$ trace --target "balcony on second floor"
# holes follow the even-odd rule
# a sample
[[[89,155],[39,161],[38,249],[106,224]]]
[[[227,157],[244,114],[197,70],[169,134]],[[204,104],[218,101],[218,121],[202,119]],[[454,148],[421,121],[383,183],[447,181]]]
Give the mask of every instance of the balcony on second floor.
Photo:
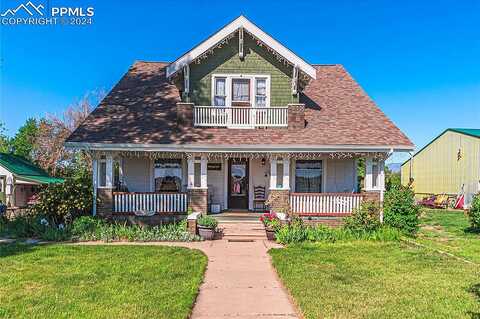
[[[207,106],[194,106],[194,125],[204,127],[219,127],[242,128],[269,127],[288,127],[288,107],[229,107]]]
[[[304,104],[290,104],[286,106],[255,107],[233,106],[198,106],[191,103],[177,103],[177,116],[182,125],[200,127],[218,127],[243,129],[266,128],[277,128],[300,129],[305,128]]]

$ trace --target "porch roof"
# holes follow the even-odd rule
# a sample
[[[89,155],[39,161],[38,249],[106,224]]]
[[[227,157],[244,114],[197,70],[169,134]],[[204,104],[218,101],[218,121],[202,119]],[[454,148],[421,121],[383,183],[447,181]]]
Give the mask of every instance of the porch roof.
[[[305,104],[305,112],[306,128],[297,130],[283,129],[239,129],[217,128],[178,127],[176,123],[176,103],[181,101],[180,94],[176,86],[168,81],[166,74],[166,62],[136,62],[93,112],[88,117],[84,122],[68,139],[66,145],[73,147],[86,147],[90,144],[161,145],[177,145],[181,146],[210,145],[238,146],[247,145],[278,145],[289,148],[299,144],[306,146],[328,146],[332,147],[351,146],[364,146],[412,150],[414,145],[374,103],[341,65],[315,65],[317,79],[311,80],[300,97],[300,102]]]
[[[17,177],[20,182],[25,181],[33,183],[43,184],[56,183],[62,183],[64,180],[60,178],[51,177],[43,170],[37,166],[26,160],[18,156],[10,154],[4,153],[0,153],[0,166],[2,166]]]

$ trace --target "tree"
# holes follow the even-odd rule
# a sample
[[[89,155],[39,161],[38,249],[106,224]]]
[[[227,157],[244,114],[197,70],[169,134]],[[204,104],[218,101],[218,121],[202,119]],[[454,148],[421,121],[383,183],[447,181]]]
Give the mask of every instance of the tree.
[[[400,186],[401,184],[401,177],[400,172],[395,172],[390,169],[386,166],[385,167],[385,183],[386,189],[387,191],[394,187],[395,186]]]
[[[34,156],[33,154],[35,146],[38,130],[37,120],[30,118],[25,123],[22,127],[20,127],[14,138],[11,139],[9,144],[15,155],[21,156],[29,160],[33,160]]]
[[[6,153],[10,152],[10,142],[8,136],[6,135],[6,131],[5,124],[2,122],[0,122],[0,152]]]
[[[79,101],[71,105],[65,110],[61,116],[49,115],[45,118],[40,120],[38,131],[38,136],[35,148],[37,163],[43,168],[55,175],[69,175],[72,171],[72,167],[83,168],[88,170],[91,166],[91,161],[89,157],[86,153],[65,149],[64,144],[66,140],[75,129],[83,122],[93,109],[92,105],[96,104],[102,97],[103,93],[92,92],[87,94]]]

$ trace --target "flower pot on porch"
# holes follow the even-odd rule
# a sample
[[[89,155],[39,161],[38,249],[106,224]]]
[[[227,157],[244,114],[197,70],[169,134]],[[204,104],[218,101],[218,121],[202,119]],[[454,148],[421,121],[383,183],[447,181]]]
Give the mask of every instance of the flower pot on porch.
[[[201,238],[202,238],[205,240],[213,240],[215,236],[215,229],[213,228],[208,227],[198,226],[198,232]]]
[[[266,233],[266,235],[267,239],[271,241],[275,241],[276,237],[275,235],[275,231],[272,229],[266,227],[265,229]]]

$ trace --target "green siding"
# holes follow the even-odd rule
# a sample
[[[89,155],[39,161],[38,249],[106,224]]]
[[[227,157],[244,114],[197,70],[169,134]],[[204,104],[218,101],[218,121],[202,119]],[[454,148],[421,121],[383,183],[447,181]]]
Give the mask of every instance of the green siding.
[[[263,74],[270,75],[271,79],[270,90],[271,94],[270,103],[273,106],[285,106],[290,103],[298,103],[299,97],[291,94],[291,86],[292,66],[286,65],[277,61],[277,59],[263,47],[259,47],[253,39],[247,34],[244,35],[244,49],[245,55],[244,59],[240,59],[238,53],[238,36],[234,37],[224,47],[213,50],[213,55],[209,55],[207,59],[203,60],[199,65],[194,62],[190,65],[190,83],[191,91],[189,100],[197,105],[211,105],[211,78],[213,73],[242,74]]]

